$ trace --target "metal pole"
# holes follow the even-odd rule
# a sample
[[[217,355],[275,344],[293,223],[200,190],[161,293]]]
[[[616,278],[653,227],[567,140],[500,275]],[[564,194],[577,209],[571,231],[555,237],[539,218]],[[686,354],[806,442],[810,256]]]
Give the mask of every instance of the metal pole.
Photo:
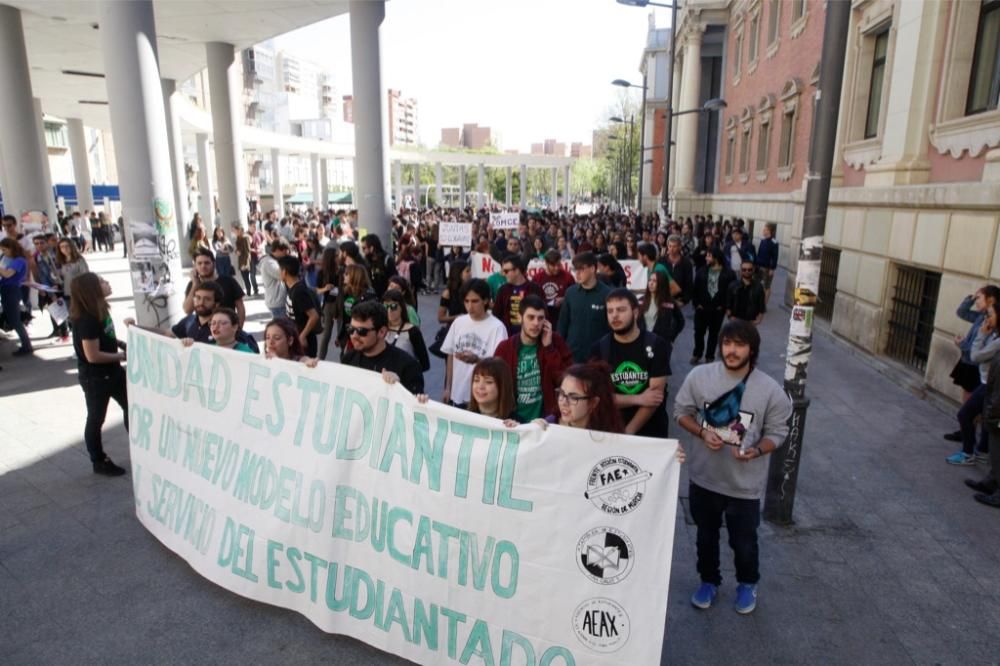
[[[677,4],[675,0],[671,9],[671,31],[669,57],[669,74],[667,84],[668,103],[665,112],[664,156],[663,181],[661,191],[661,204],[664,214],[664,223],[670,211],[669,203],[670,153],[672,140],[673,76],[674,78],[677,27]]]
[[[641,215],[642,209],[643,183],[643,167],[645,148],[645,119],[647,88],[647,76],[644,72],[643,81],[643,86],[640,121],[640,152],[638,182],[638,210]]]
[[[763,516],[770,522],[781,525],[792,525],[792,515],[802,448],[806,414],[809,402],[805,395],[808,364],[812,349],[812,328],[815,302],[817,297],[823,241],[829,196],[844,68],[844,61],[851,9],[850,2],[829,2],[827,6],[819,86],[816,95],[816,117],[813,129],[813,146],[809,161],[802,233],[786,357],[784,387],[794,403],[789,435],[785,446],[778,449],[771,455]]]

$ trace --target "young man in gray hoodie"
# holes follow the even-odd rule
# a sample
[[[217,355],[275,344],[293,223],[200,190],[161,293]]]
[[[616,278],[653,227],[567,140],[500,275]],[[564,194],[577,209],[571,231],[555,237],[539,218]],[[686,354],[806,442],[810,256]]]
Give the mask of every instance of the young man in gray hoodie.
[[[719,542],[721,523],[724,516],[735,563],[737,586],[735,609],[742,614],[752,613],[756,605],[759,564],[757,530],[760,520],[760,499],[766,484],[768,469],[766,457],[785,442],[792,403],[775,380],[755,368],[760,350],[760,334],[751,322],[735,319],[726,323],[720,333],[720,361],[691,368],[675,399],[674,415],[679,425],[699,440],[689,448],[688,459],[690,510],[697,526],[697,567],[702,583],[690,600],[695,607],[705,610],[712,605],[722,581],[719,565]]]

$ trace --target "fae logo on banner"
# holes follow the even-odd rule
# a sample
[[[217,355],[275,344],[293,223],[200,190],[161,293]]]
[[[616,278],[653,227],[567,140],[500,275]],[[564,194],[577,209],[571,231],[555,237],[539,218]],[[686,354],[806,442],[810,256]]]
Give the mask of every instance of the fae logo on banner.
[[[198,344],[186,349],[178,341],[130,327],[128,345],[130,444],[137,517],[142,525],[207,579],[241,596],[299,611],[324,631],[348,635],[421,664],[658,664],[664,632],[679,475],[675,441],[530,425],[507,429],[501,421],[432,402],[422,405],[399,384],[387,385],[377,373],[322,362],[317,368]]]
[[[471,248],[472,242],[472,224],[459,222],[441,222],[439,225],[439,245],[443,247],[454,246],[459,246],[465,248]]]
[[[503,213],[490,212],[490,225],[494,230],[519,229],[520,214],[516,212],[501,212]]]

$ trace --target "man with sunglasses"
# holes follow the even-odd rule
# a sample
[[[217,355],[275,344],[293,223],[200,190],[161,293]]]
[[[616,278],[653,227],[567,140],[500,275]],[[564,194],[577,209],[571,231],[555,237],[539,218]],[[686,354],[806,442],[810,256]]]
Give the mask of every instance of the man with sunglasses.
[[[342,360],[343,364],[381,373],[392,373],[407,390],[416,395],[424,393],[424,380],[420,364],[414,357],[397,347],[388,345],[385,339],[388,332],[388,319],[385,307],[377,301],[368,301],[355,305],[351,313],[351,321],[346,330],[351,339],[352,348],[346,352]]]
[[[756,270],[753,261],[745,258],[740,265],[740,281],[735,281],[729,286],[727,298],[727,314],[728,318],[748,321],[756,325],[760,324],[766,311],[766,297],[764,288],[756,278],[755,274]]]

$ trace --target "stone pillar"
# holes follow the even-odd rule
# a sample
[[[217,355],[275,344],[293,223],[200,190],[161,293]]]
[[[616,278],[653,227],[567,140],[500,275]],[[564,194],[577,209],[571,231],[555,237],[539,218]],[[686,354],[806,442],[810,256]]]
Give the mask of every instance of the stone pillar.
[[[559,205],[557,193],[558,193],[558,171],[557,167],[551,167],[551,184],[550,209],[555,210],[557,209]]]
[[[279,218],[284,216],[283,177],[281,169],[282,165],[280,158],[280,151],[274,147],[271,152],[272,189],[273,191],[273,208],[278,213]]]
[[[520,191],[520,200],[519,202],[520,208],[527,208],[527,189],[528,173],[526,164],[522,164],[520,167],[520,181],[519,185]]]
[[[94,210],[95,206],[93,194],[85,132],[82,120],[78,118],[67,118],[67,126],[69,143],[74,175],[74,179],[77,195],[77,209],[81,211],[88,210]]]
[[[311,166],[311,177],[312,203],[314,209],[319,209],[321,201],[320,196],[320,190],[321,186],[320,181],[319,156],[315,153],[310,154]]]
[[[698,108],[700,87],[702,32],[700,26],[691,26],[687,32],[684,43],[684,61],[679,108],[675,107],[674,112],[685,111]],[[690,113],[678,117],[677,148],[677,167],[676,192],[694,192],[695,156],[700,113]]]
[[[477,177],[477,209],[481,209],[484,205],[485,201],[484,195],[485,179],[485,168],[483,163],[478,164]]]
[[[459,208],[465,208],[466,188],[466,165],[460,165],[459,170],[459,195],[460,199]]]
[[[422,205],[421,193],[420,189],[421,183],[421,165],[415,162],[412,166],[414,189],[414,196],[417,209],[420,209]]]
[[[930,173],[928,128],[934,121],[939,76],[949,9],[946,3],[900,2],[898,8],[898,20],[894,18],[892,30],[896,31],[893,54],[890,60],[891,72],[886,72],[884,82],[891,82],[885,109],[881,141],[881,157],[878,163],[865,168],[865,185],[879,187],[924,184],[928,182]]]
[[[212,120],[220,214],[224,226],[228,228],[235,222],[246,223],[248,210],[246,197],[245,174],[246,168],[240,138],[240,129],[242,125],[240,91],[242,87],[237,80],[237,70],[234,45],[222,42],[211,42],[206,44],[207,65],[211,103]]]
[[[25,129],[34,127],[36,119],[20,9],[0,4],[0,90],[4,91],[4,99],[0,107],[0,136],[3,142],[3,157],[6,168],[4,196],[5,211],[18,217],[22,211],[44,211],[51,219],[55,219],[54,203],[51,189],[46,190],[46,174],[47,154],[40,149],[37,134]]]
[[[384,247],[391,248],[391,213],[388,194],[387,173],[388,164],[387,115],[385,92],[382,79],[380,30],[385,17],[385,0],[351,0],[349,4],[351,41],[355,144],[355,206],[358,211],[359,226],[380,237]]]
[[[395,200],[395,209],[398,213],[403,207],[403,196],[402,173],[402,163],[396,160],[393,164],[394,194]]]
[[[126,227],[125,238],[133,263],[139,256],[159,282],[155,294],[134,293],[137,321],[144,326],[166,328],[177,322],[183,314],[182,309],[184,278],[180,262],[181,249],[176,247],[178,222],[173,209],[174,197],[164,104],[159,67],[153,4],[151,0],[132,0],[128,2],[98,0],[98,21],[104,34],[113,37],[101,40],[110,117],[120,184],[122,212]]]
[[[329,206],[329,189],[328,166],[328,159],[324,157],[320,159],[320,209],[326,211]]]
[[[207,134],[200,133],[195,136],[199,165],[198,181],[199,197],[198,211],[209,235],[214,227],[215,217],[215,208],[212,185],[209,142]]]
[[[50,164],[48,156],[48,149],[44,129],[44,116],[40,98],[33,98],[33,104],[36,123],[37,137],[43,158],[44,182],[46,190],[48,194],[48,201],[51,207],[55,197]],[[52,215],[50,218],[55,219]]]
[[[512,166],[507,166],[505,170],[505,191],[506,199],[505,203],[508,208],[513,206],[513,199]]]
[[[164,105],[172,180],[174,191],[174,209],[177,222],[178,240],[182,266],[189,269],[192,265],[192,259],[186,251],[187,239],[187,230],[189,222],[188,201],[183,147],[179,116],[176,108],[179,101],[179,94],[176,89],[176,82],[172,79],[162,79],[161,83]]]
[[[564,166],[563,179],[564,194],[563,195],[563,206],[569,207],[570,203],[571,183],[571,166],[568,164]]]
[[[434,164],[435,174],[435,183],[436,205],[439,206],[443,206],[443,185],[442,164],[439,162]]]

